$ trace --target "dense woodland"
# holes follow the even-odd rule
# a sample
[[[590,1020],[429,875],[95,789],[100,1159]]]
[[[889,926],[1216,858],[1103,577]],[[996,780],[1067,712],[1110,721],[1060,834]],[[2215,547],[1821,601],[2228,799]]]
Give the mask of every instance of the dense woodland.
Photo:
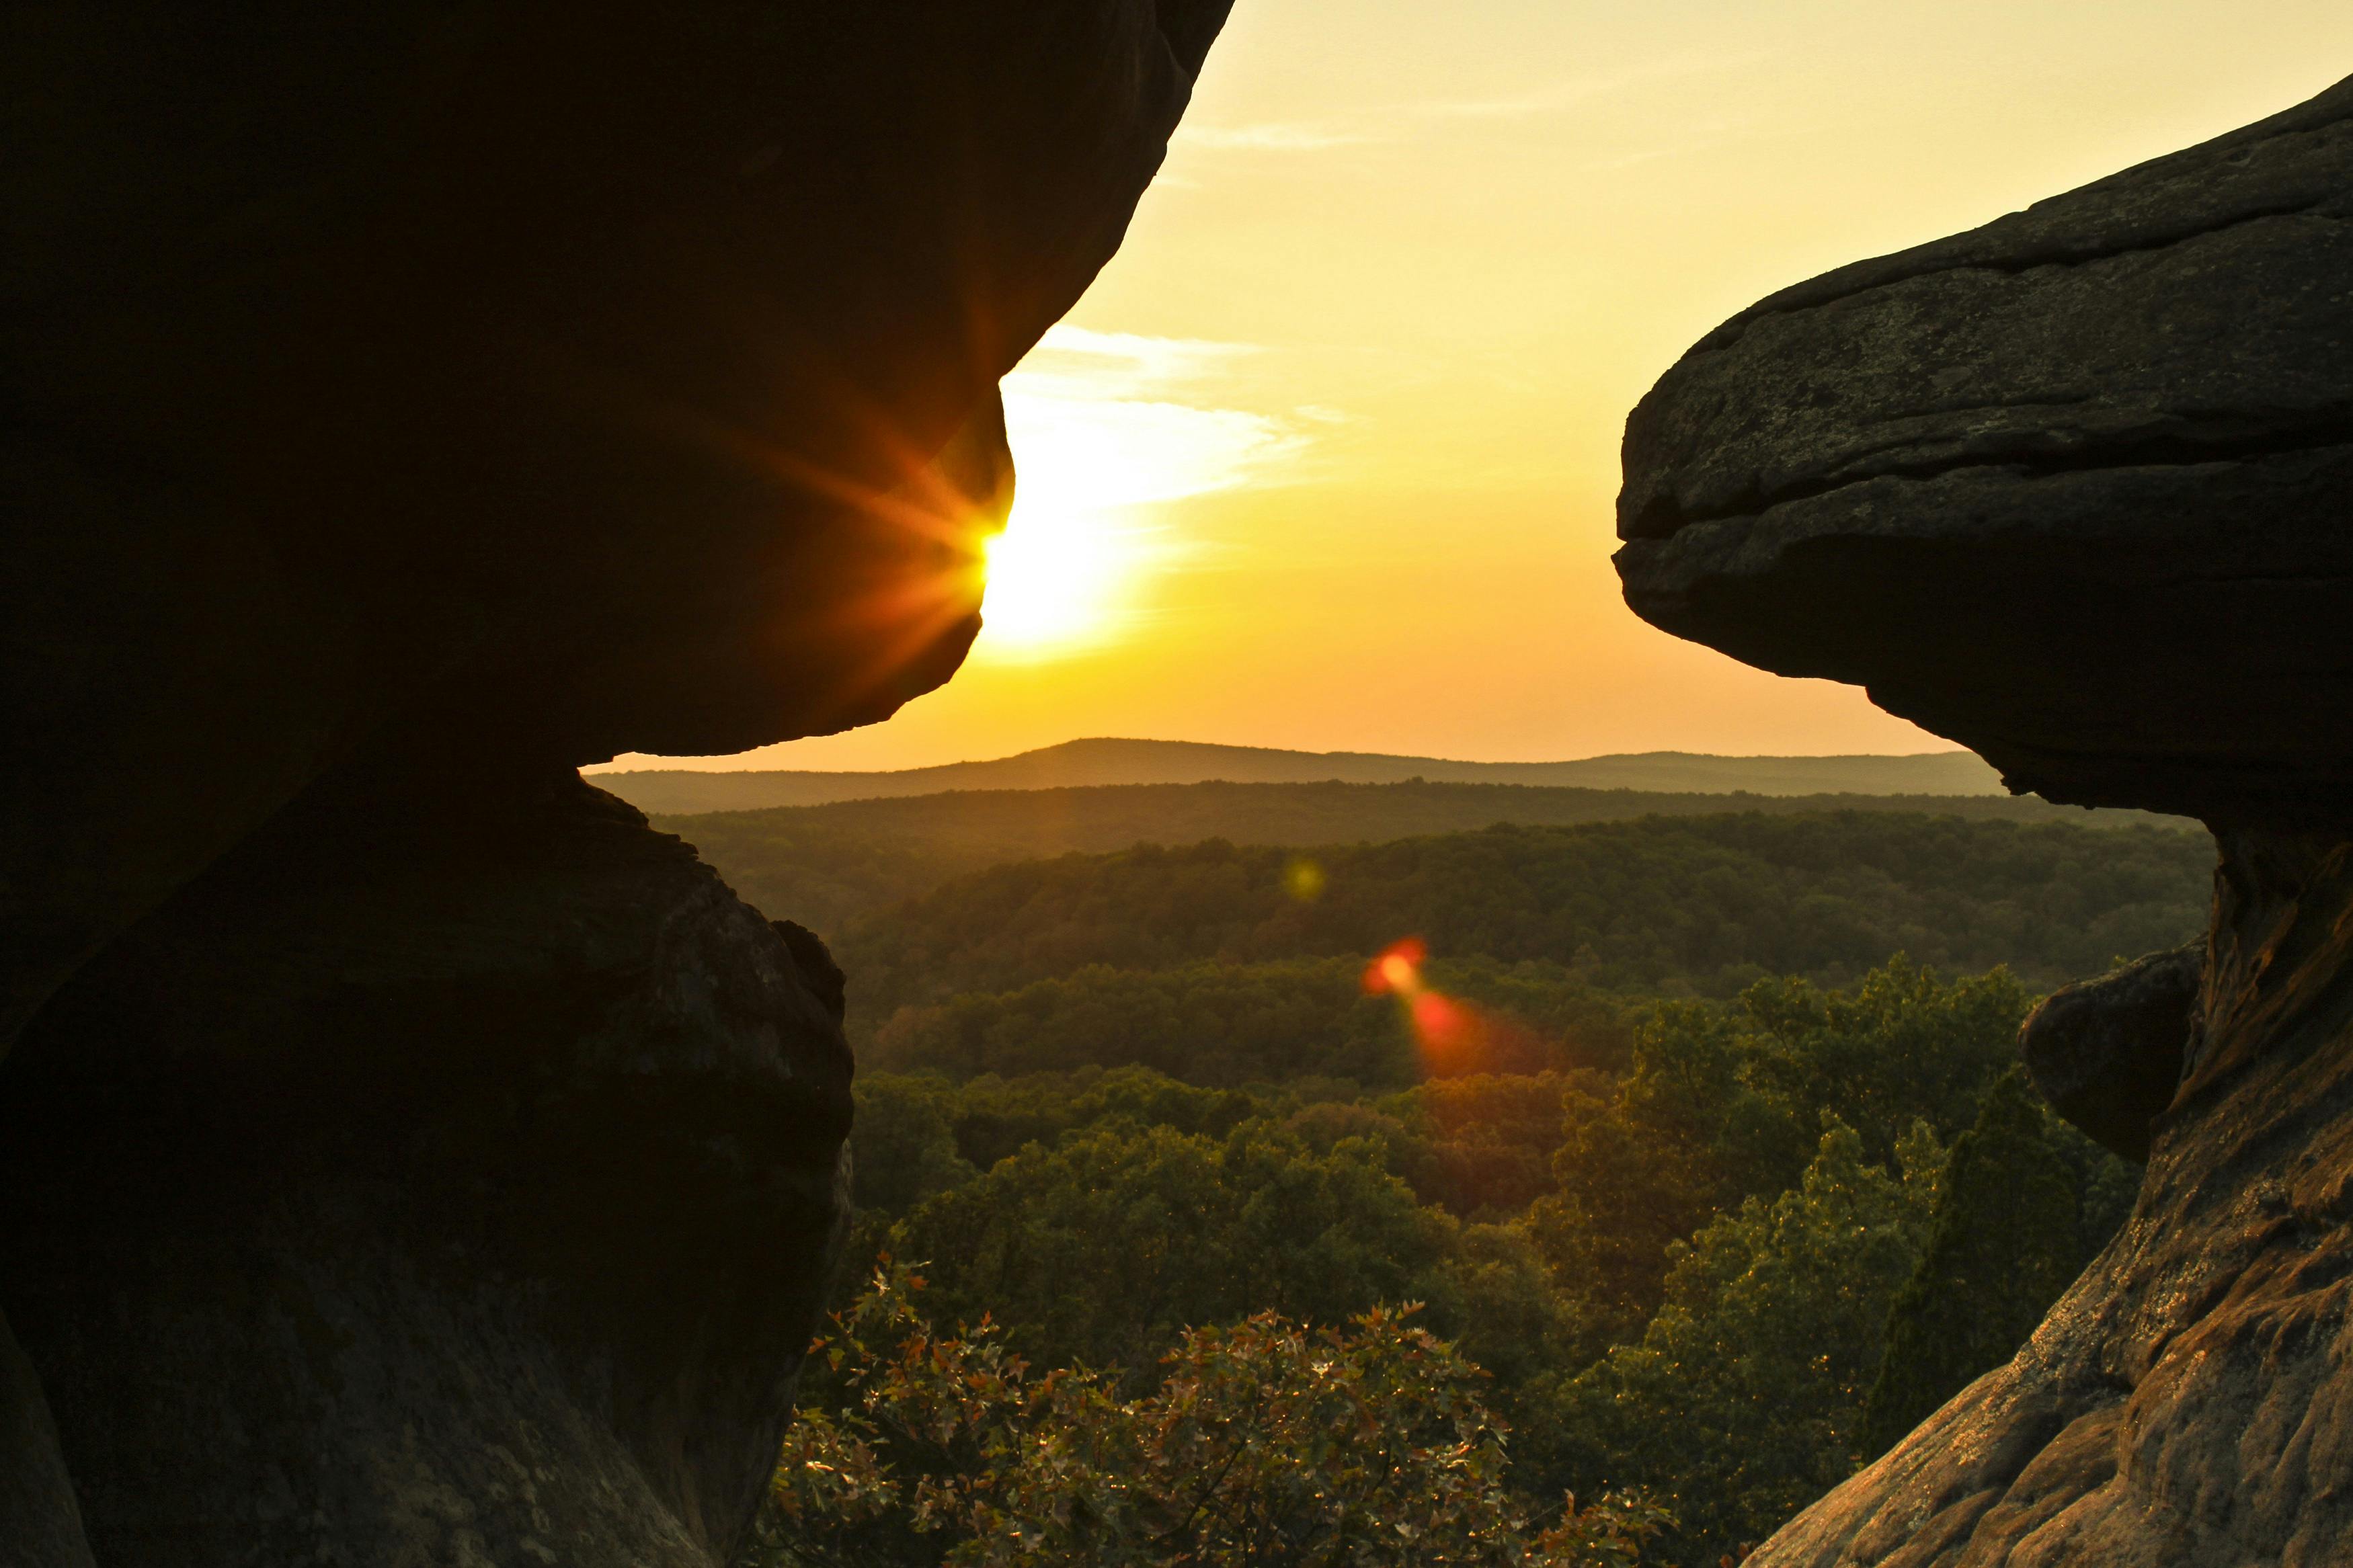
[[[2186,936],[2201,921],[2211,850],[2177,832],[1844,812],[1524,826],[1338,847],[1149,847],[995,866],[856,921],[835,942],[857,996],[856,1215],[834,1324],[804,1380],[804,1409],[755,1556],[767,1563],[1459,1562],[1712,1564],[1737,1556],[2011,1351],[2128,1212],[2138,1175],[2048,1113],[2014,1064],[2016,1027],[2040,990]]]
[[[2194,833],[2197,825],[2142,812],[2059,807],[2033,797],[1823,795],[1792,796],[1417,781],[1389,784],[1217,783],[984,790],[655,818],[658,826],[687,837],[754,904],[783,910],[830,939],[860,917],[923,895],[959,875],[1009,862],[1122,849],[1145,842],[1180,846],[1220,838],[1240,845],[1373,844],[1509,824],[1535,826],[1745,812],[1817,814],[1834,810],[1926,813],[1987,821],[2050,822],[2101,826],[2159,826]]]
[[[877,1026],[901,1007],[1008,992],[1095,965],[1155,970],[1208,960],[1229,964],[1370,954],[1405,935],[1420,937],[1434,956],[1549,964],[1611,991],[1730,993],[1767,974],[1849,980],[1899,951],[1938,967],[1976,970],[2004,963],[2030,983],[2048,986],[2179,940],[2201,922],[2212,851],[2198,837],[2149,827],[2104,831],[2056,824],[1974,822],[1915,813],[1736,814],[1556,827],[1501,826],[1478,832],[1307,850],[1209,843],[1016,863],[954,879],[921,899],[850,924],[836,941],[861,1027]]]

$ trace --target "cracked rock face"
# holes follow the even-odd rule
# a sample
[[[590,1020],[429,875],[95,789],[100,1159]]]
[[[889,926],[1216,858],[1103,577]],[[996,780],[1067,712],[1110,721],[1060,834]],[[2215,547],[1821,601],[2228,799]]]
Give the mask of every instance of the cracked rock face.
[[[1629,420],[1619,563],[1630,605],[1656,624],[1774,670],[1865,683],[1877,702],[1982,752],[2018,787],[2063,800],[2189,812],[2214,826],[2221,852],[2206,940],[2054,995],[2027,1026],[2021,1046],[2044,1091],[2078,1126],[2148,1164],[2134,1215],[2020,1352],[1759,1549],[1757,1568],[2215,1568],[2353,1562],[2353,649],[2344,613],[2353,541],[2353,81],[2268,121],[2100,182],[1967,235],[1839,271],[1763,301],[1696,345]]]
[[[1630,605],[1653,623],[1778,672],[1863,683],[1881,705],[1979,751],[2018,788],[2074,804],[2137,805],[2201,816],[2328,810],[2353,789],[2353,648],[2342,633],[2353,566],[2353,82],[2274,119],[2087,186],[1962,236],[1842,269],[1767,299],[1710,334],[1665,376],[1629,419],[1618,562]]]
[[[2254,1563],[2316,1568],[2353,1559],[2353,1499],[2342,1485],[2353,1450],[2353,1381],[2343,1354],[2353,1319],[2353,842],[2327,835],[2225,837],[2214,963],[2207,976],[2189,1075],[2157,1128],[2147,1175],[2132,1217],[2008,1365],[1988,1373],[1886,1455],[1789,1524],[1747,1561],[1766,1568],[1947,1568],[2072,1564],[2091,1568],[2222,1568]]]
[[[977,630],[979,547],[1009,506],[1012,472],[996,384],[1113,254],[1230,0],[434,0],[347,7],[64,0],[0,11],[0,75],[15,133],[0,169],[0,1568],[293,1563],[691,1564],[729,1552],[772,1467],[839,1223],[849,1065],[839,1028],[844,979],[809,933],[745,908],[682,847],[571,773],[622,750],[714,753],[873,721],[949,677]]]

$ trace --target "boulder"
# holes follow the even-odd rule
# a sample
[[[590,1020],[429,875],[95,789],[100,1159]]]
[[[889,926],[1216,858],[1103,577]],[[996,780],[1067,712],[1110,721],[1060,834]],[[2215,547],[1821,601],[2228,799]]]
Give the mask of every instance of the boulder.
[[[977,628],[979,539],[1000,522],[1011,484],[994,385],[1113,253],[1230,0],[876,0],[871,4],[476,0],[338,10],[69,0],[0,16],[16,148],[0,180],[12,263],[0,276],[0,368],[12,414],[0,455],[11,570],[0,579],[0,710],[13,741],[0,791],[0,1044],[79,962],[387,725],[455,750],[492,748],[579,763],[628,750],[712,753],[871,721],[947,678]]]
[[[1618,563],[1630,606],[1655,624],[1778,672],[1862,683],[1882,706],[1979,751],[2018,789],[2075,804],[2143,806],[2204,817],[2339,816],[2353,792],[2353,647],[2342,635],[2342,586],[2353,560],[2353,81],[2270,121],[2101,181],[1957,237],[1841,269],[1764,300],[1702,340],[1647,395],[1628,420]]]
[[[2148,1160],[2151,1122],[2170,1105],[2190,1051],[2192,1028],[2206,960],[2203,942],[2138,960],[2101,977],[2063,987],[2040,1004],[2021,1029],[2020,1052],[2039,1090],[2060,1114],[2116,1154],[2139,1164]]]
[[[2221,943],[2201,994],[2200,1048],[2183,1090],[2159,1121],[2135,1213],[2010,1363],[1986,1373],[1882,1458],[1792,1521],[1746,1561],[1756,1568],[1961,1568],[1962,1564],[2081,1564],[2087,1568],[2221,1568],[2253,1563],[2325,1564],[2353,1559],[2353,1501],[2341,1484],[2353,1432],[2353,1379],[2341,1351],[2353,1318],[2353,843],[2333,838],[2226,840]]]
[[[0,12],[11,155],[1,163],[0,531],[0,1564],[712,1561],[730,1551],[768,1476],[829,1265],[848,1107],[839,973],[807,931],[767,921],[572,769],[625,750],[717,752],[871,722],[949,677],[978,628],[981,544],[1009,507],[1013,474],[995,385],[1109,259],[1158,163],[1230,0],[393,1],[369,8],[63,0]]]
[[[117,941],[51,1000],[0,1074],[0,1238],[10,1318],[48,1394],[97,1563],[458,1562],[694,1564],[725,1552],[748,1523],[773,1463],[844,1213],[850,1070],[838,973],[806,933],[791,940],[735,898],[688,847],[563,769],[459,780],[370,773],[318,791]]]
[[[2009,1364],[1990,1372],[1747,1559],[1757,1568],[2032,1564],[2144,1568],[2353,1561],[2353,1503],[2340,1483],[2353,1442],[2353,654],[2341,609],[2353,544],[2353,81],[2272,120],[2058,197],[1966,235],[1852,267],[1771,297],[1710,334],[1664,377],[1629,420],[1619,563],[1630,605],[1656,624],[1776,671],[1863,683],[1880,704],[1981,752],[2012,784],[2065,801],[2191,813],[2215,827],[2221,856],[2205,941],[2052,997],[2028,1025],[2021,1046],[2043,1089],[2076,1125],[2148,1164],[2133,1215]]]
[[[38,1378],[6,1324],[0,1318],[0,1520],[9,1527],[0,1538],[0,1568],[93,1568],[78,1503]]]

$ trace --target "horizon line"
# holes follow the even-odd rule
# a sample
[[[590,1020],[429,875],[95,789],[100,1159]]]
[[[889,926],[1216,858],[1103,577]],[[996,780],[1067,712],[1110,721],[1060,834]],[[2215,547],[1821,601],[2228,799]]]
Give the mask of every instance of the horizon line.
[[[1482,759],[1356,750],[1319,751],[1299,748],[1144,737],[1099,735],[1082,736],[1005,754],[905,767],[875,769],[775,768],[695,765],[733,759],[689,757],[659,760],[665,765],[620,767],[612,762],[582,765],[582,774],[619,775],[674,773],[789,773],[814,776],[881,776],[926,773],[1014,761],[1091,744],[1132,744],[1322,758],[1434,763],[1462,766],[1545,768],[1584,763],[1677,757],[1756,762],[1800,762],[1916,759],[1978,755],[1967,748],[1957,745],[1936,751],[1888,752],[1713,752],[1670,748],[1638,752],[1617,752],[1527,761]]]

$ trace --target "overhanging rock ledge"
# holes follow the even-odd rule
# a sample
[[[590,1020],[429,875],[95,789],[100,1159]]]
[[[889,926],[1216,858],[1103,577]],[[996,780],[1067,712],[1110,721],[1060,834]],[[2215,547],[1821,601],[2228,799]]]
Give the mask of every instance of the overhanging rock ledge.
[[[1998,1564],[2156,1568],[2353,1562],[2353,81],[2253,127],[2120,174],[1965,235],[1835,272],[1764,300],[1696,344],[1630,417],[1618,562],[1630,605],[1655,624],[1778,672],[1862,683],[1881,705],[1978,750],[2018,788],[2079,804],[2141,806],[2201,816],[2221,847],[2211,923],[2203,943],[2059,1002],[2027,1044],[2071,1117],[2149,1159],[2135,1214],[2009,1365],[1987,1373],[1890,1452],[1791,1522],[1747,1561],[1758,1568],[1989,1568]]]

